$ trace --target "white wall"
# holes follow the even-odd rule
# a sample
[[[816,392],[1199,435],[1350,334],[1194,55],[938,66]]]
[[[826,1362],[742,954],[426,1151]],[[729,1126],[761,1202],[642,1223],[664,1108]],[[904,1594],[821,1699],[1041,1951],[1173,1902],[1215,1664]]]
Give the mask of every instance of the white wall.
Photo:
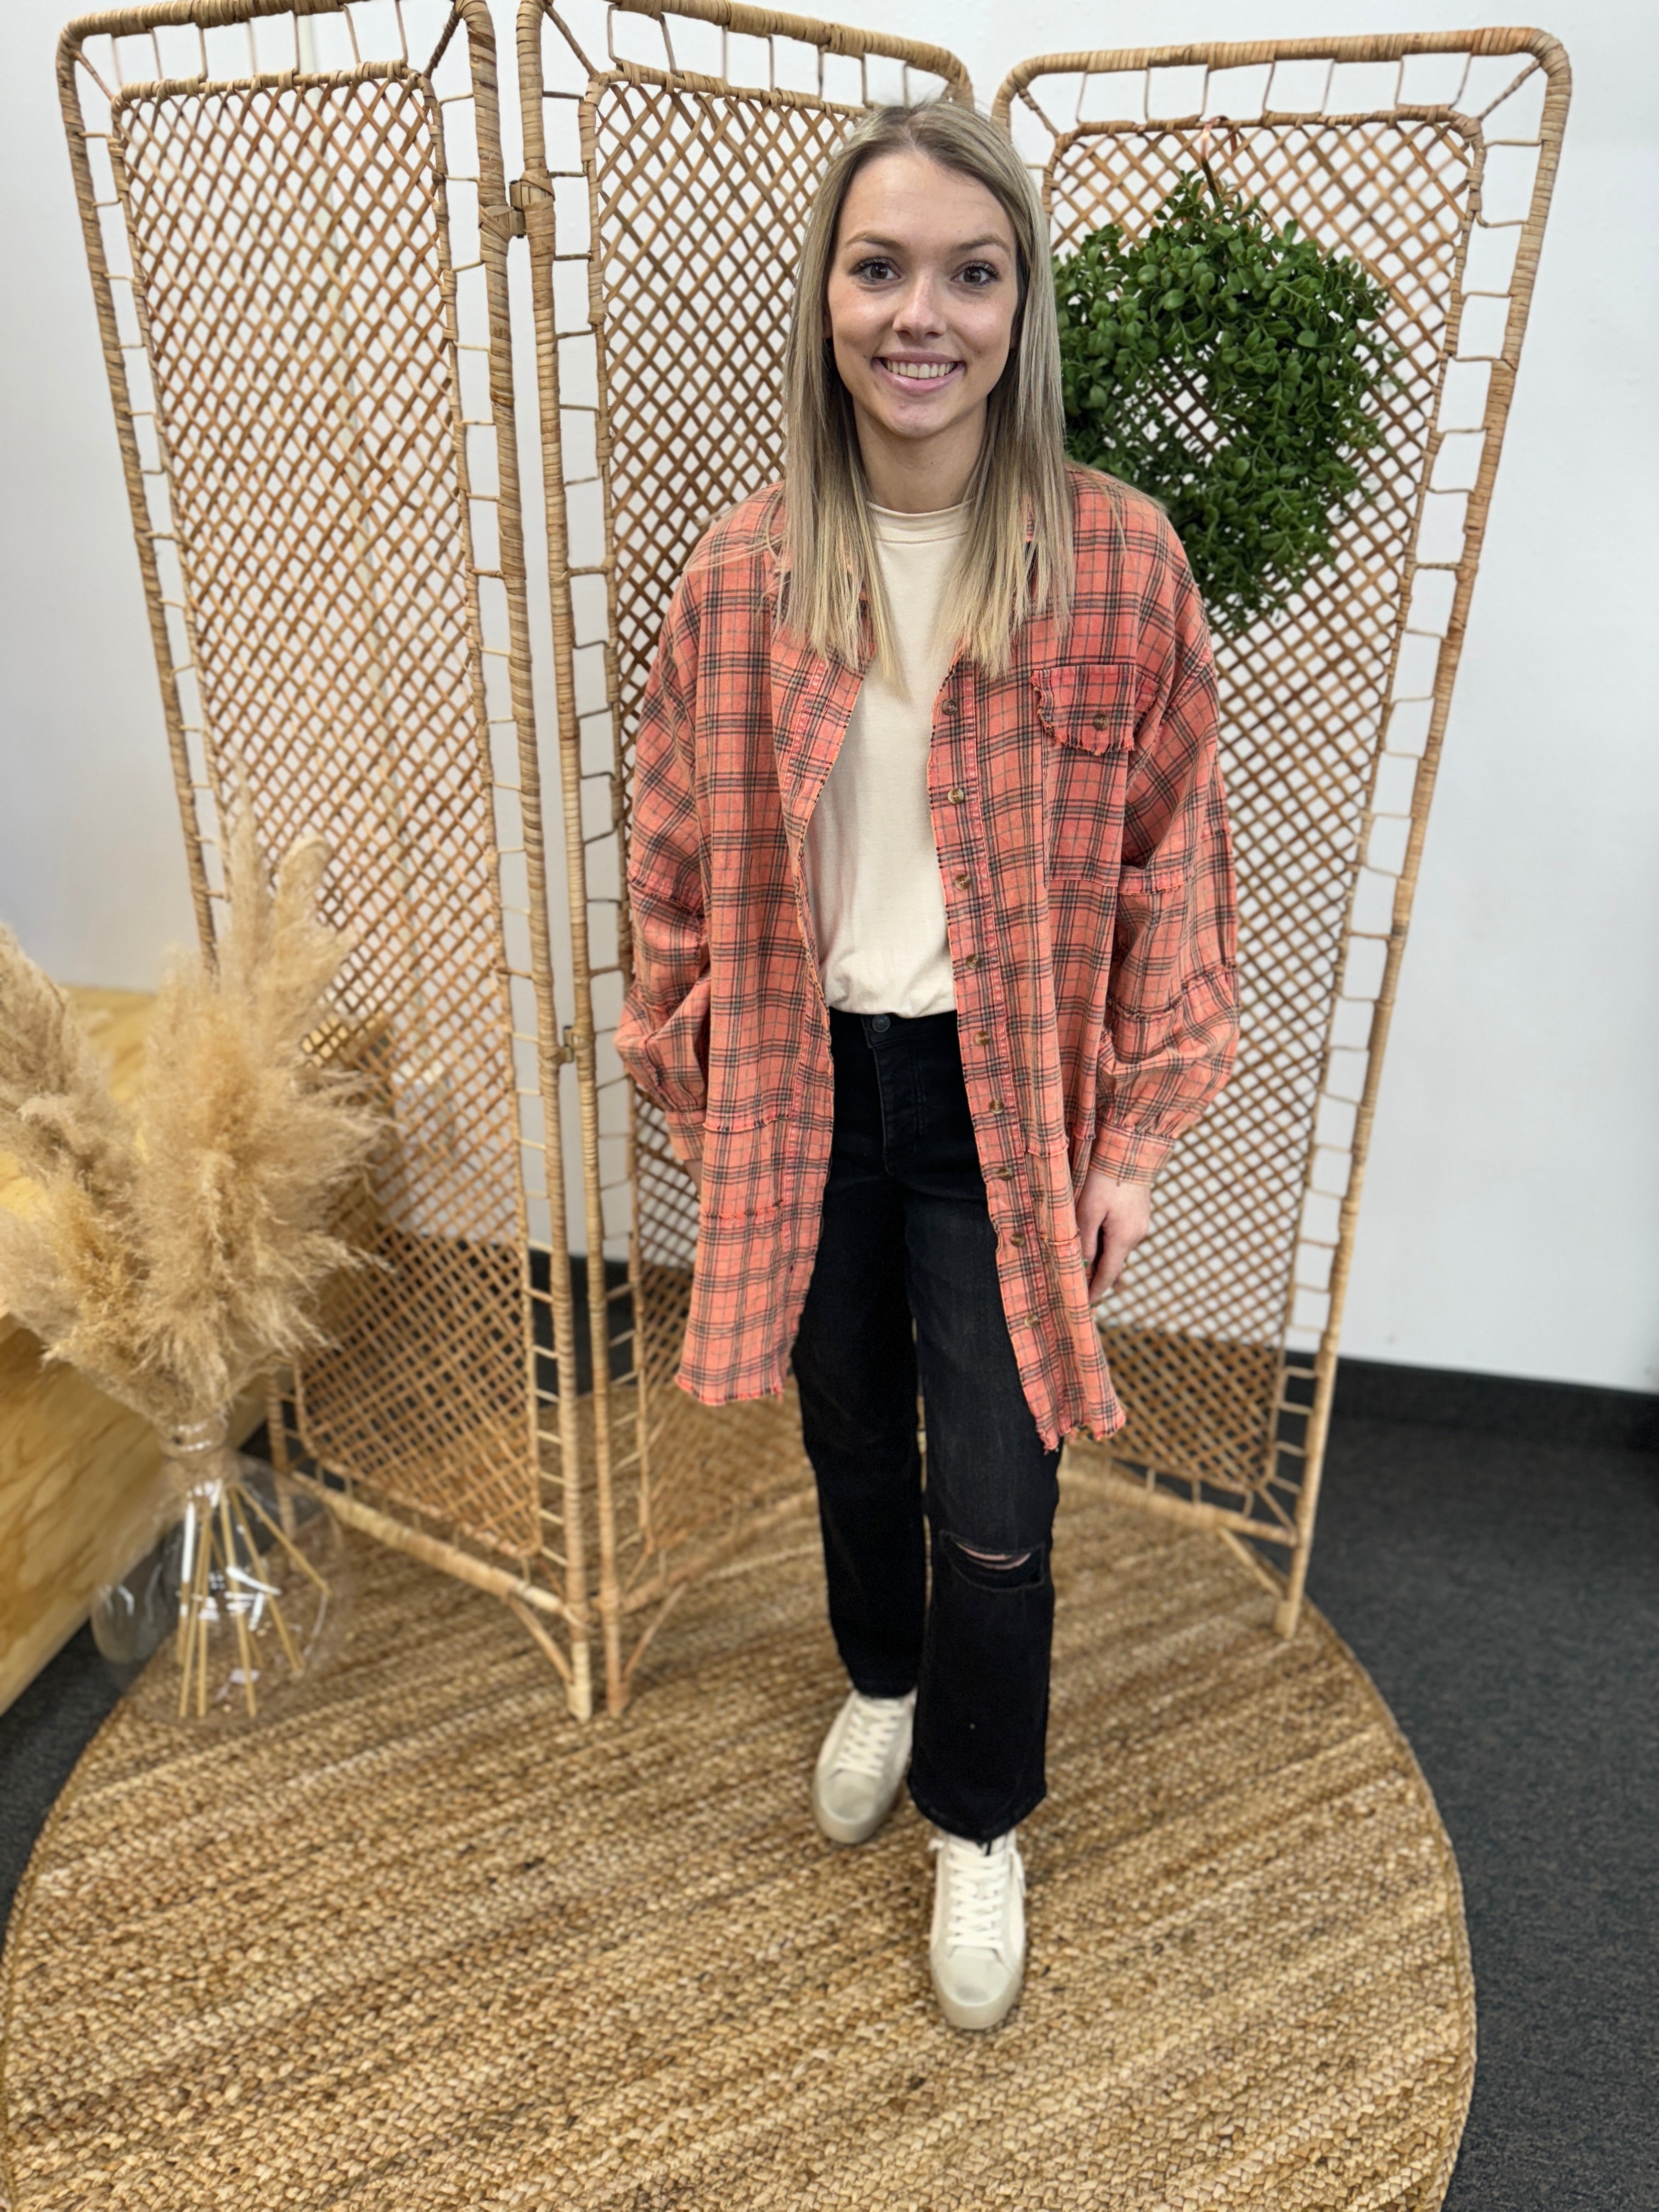
[[[53,62],[58,29],[70,11],[46,0],[15,0],[7,15],[0,97],[0,915],[51,970],[66,980],[151,987],[163,946],[193,933],[155,672],[58,107]]]
[[[1652,988],[1659,939],[1659,717],[1647,665],[1659,587],[1656,208],[1659,204],[1659,13],[1645,0],[1558,0],[1546,19],[1574,61],[1574,105],[1449,730],[1384,1081],[1343,1344],[1354,1355],[1650,1389],[1659,1386],[1659,1058]],[[167,945],[191,933],[181,851],[137,570],[56,101],[52,60],[61,0],[11,0],[0,110],[0,911],[33,954],[64,979],[149,986]],[[1248,15],[1232,0],[1121,0],[1107,10],[1062,0],[906,0],[895,10],[849,4],[845,15],[955,47],[985,102],[1017,58],[1090,44],[1462,27],[1502,15],[1420,0],[1284,0]]]

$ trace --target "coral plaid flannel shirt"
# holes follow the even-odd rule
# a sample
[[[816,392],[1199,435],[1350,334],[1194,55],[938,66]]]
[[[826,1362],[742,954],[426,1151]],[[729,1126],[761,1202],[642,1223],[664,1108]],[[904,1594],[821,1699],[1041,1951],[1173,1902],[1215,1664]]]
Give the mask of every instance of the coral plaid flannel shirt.
[[[1091,1160],[1122,1180],[1147,1180],[1226,1079],[1237,1042],[1234,877],[1217,752],[1217,706],[1206,624],[1183,553],[1160,509],[1110,478],[1073,470],[1076,570],[1073,614],[1063,636],[1042,616],[1024,624],[1001,678],[958,659],[935,698],[927,787],[945,895],[963,1062],[997,1248],[1003,1302],[1027,1400],[1047,1446],[1077,1429],[1103,1437],[1122,1424],[1090,1307],[1073,1202]],[[774,485],[716,522],[694,552],[666,617],[639,726],[629,875],[635,971],[616,1042],[634,1080],[662,1108],[680,1157],[702,1162],[702,1205],[692,1298],[678,1381],[694,1397],[715,1404],[781,1390],[812,1271],[832,1133],[834,1077],[801,853],[809,822],[851,718],[861,675],[811,650],[776,623],[781,494]]]

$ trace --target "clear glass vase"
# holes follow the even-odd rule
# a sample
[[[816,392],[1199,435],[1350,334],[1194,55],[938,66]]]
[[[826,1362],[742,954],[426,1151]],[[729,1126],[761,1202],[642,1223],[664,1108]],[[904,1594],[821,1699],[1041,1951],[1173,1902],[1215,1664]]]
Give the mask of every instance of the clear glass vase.
[[[318,1493],[228,1446],[226,1419],[221,1416],[178,1429],[162,1440],[167,1482],[141,1556],[119,1578],[96,1593],[90,1620],[94,1640],[124,1691],[150,1719],[195,1728],[248,1726],[294,1708],[338,1650],[351,1597],[349,1559],[342,1527]]]

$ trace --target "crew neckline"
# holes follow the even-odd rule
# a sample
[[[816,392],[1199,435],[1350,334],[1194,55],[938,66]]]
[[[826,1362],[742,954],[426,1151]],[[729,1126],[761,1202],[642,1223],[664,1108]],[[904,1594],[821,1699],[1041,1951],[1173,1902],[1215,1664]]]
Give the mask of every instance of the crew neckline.
[[[946,508],[918,513],[889,509],[872,501],[867,504],[877,539],[887,543],[916,543],[952,538],[963,535],[968,526],[970,502],[965,499]]]

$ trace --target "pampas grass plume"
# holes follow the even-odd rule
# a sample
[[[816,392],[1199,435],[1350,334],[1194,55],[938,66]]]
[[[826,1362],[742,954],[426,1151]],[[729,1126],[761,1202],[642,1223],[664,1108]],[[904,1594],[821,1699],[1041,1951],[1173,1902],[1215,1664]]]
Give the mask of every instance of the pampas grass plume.
[[[49,1357],[77,1366],[111,1395],[167,1430],[215,1414],[264,1372],[323,1340],[316,1307],[325,1278],[356,1257],[330,1226],[337,1200],[374,1145],[381,1123],[309,1048],[331,1025],[329,996],[349,940],[319,919],[318,898],[329,854],[320,837],[301,838],[268,878],[248,805],[236,808],[226,857],[228,920],[212,969],[198,959],[177,962],[164,981],[150,1018],[137,1114],[113,1099],[102,1063],[58,989],[0,930],[0,1146],[13,1152],[29,1187],[21,1211],[0,1211],[0,1304],[40,1335]]]

